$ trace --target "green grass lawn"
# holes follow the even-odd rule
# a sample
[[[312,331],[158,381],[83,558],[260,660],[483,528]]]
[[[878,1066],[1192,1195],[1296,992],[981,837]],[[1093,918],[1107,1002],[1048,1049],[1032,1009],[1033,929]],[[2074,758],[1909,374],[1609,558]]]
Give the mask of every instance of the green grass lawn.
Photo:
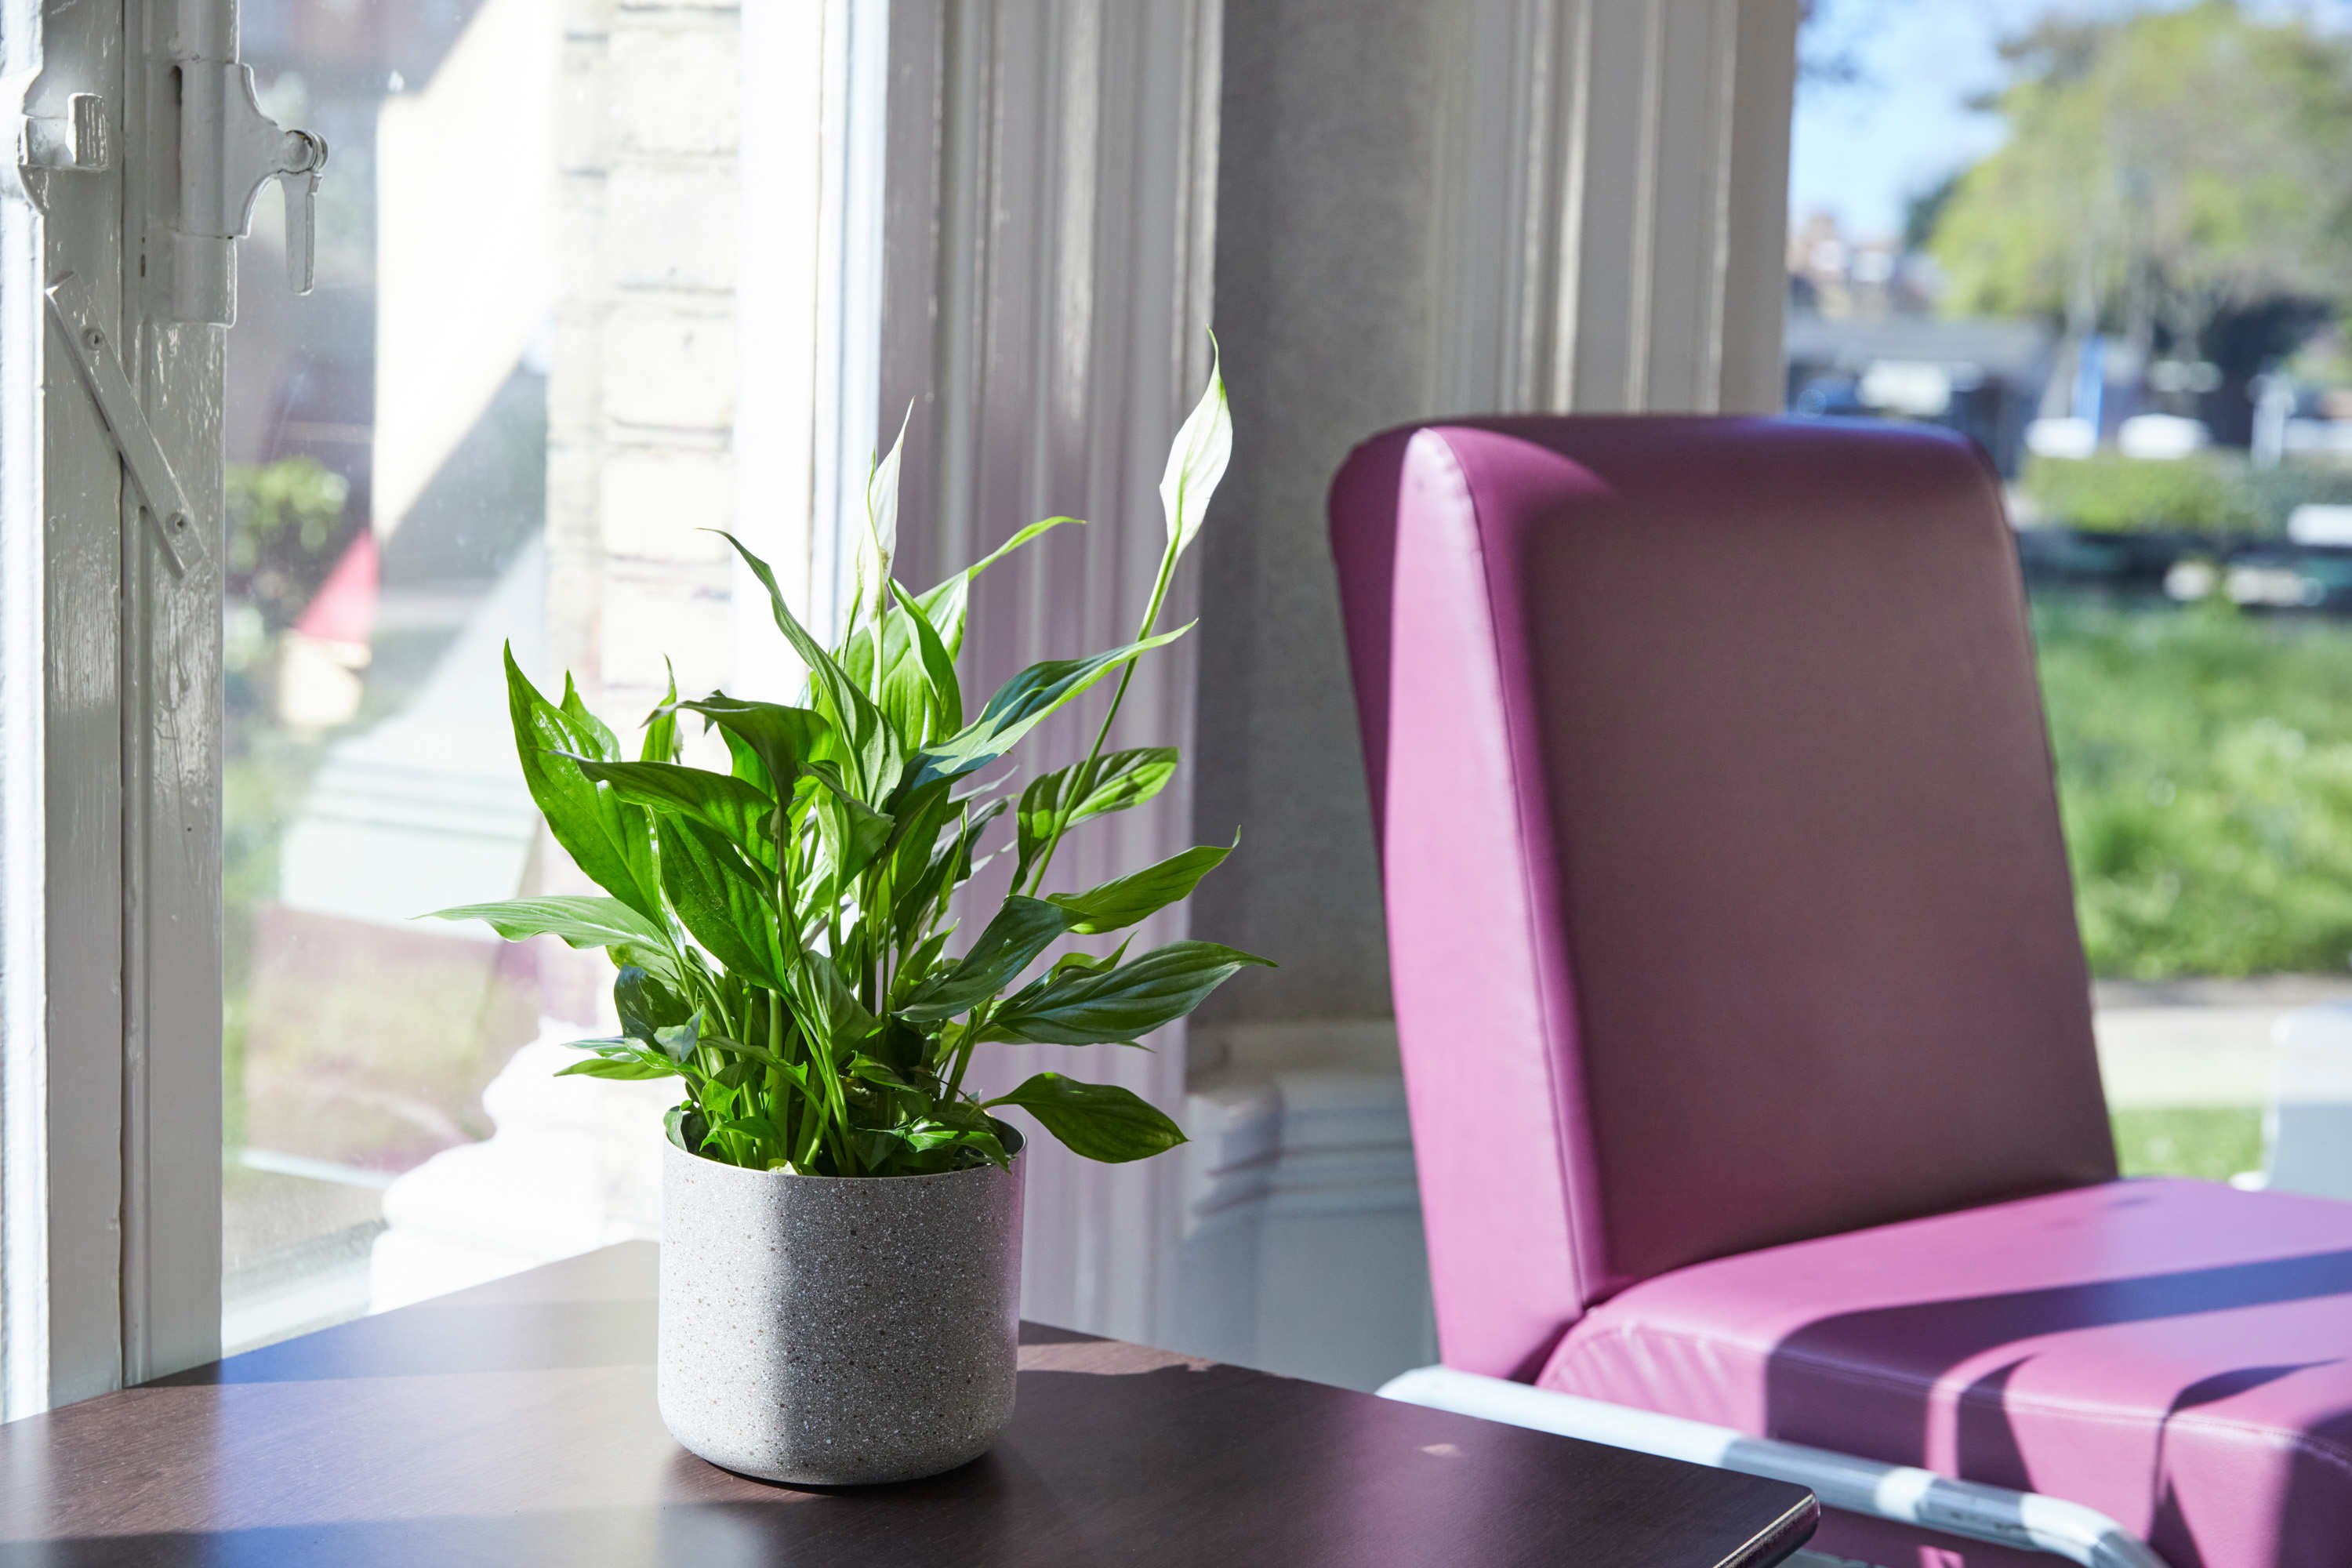
[[[2352,624],[2310,617],[2251,616],[2217,604],[2185,609],[2160,603],[2122,604],[2051,595],[2037,597],[2034,626],[2083,936],[2095,973],[2147,980],[2343,971],[2352,952]],[[2177,1174],[2222,1181],[2263,1163],[2262,1110],[2254,1106],[2131,1106],[2111,1113],[2120,1166],[2126,1175]]]
[[[2352,625],[2314,618],[2250,616],[2223,606],[2121,605],[2050,596],[2034,605],[2034,625],[2084,942],[2095,974],[2138,979],[2343,971],[2352,955]]]
[[[2110,1112],[2120,1170],[2125,1176],[2180,1175],[2220,1181],[2263,1166],[2263,1111],[2249,1106],[2131,1107]]]

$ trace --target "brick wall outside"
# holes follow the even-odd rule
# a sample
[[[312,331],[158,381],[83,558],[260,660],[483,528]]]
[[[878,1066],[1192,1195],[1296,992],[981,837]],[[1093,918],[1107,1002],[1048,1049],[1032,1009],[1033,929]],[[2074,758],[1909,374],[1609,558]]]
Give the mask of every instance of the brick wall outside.
[[[702,530],[733,527],[739,117],[739,6],[688,0],[564,0],[557,106],[559,282],[549,384],[549,624],[552,665],[572,672],[589,703],[632,747],[637,725],[666,687],[665,657],[675,666],[680,692],[698,695],[727,682],[731,652],[730,569],[723,542]],[[599,955],[556,952],[542,961],[546,1011],[584,1021],[608,1009],[609,967]],[[590,890],[551,843],[541,843],[542,880],[553,890]]]
[[[662,693],[665,655],[675,664],[681,691],[705,691],[726,681],[732,640],[726,547],[704,529],[732,527],[739,127],[739,6],[684,0],[566,0],[558,105],[560,280],[549,395],[550,626],[555,663],[572,669],[597,710],[630,730]]]

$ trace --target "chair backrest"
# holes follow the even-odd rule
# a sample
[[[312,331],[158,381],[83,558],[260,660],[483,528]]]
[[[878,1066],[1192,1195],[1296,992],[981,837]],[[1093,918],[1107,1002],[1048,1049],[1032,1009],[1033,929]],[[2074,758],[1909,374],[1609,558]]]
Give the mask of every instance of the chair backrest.
[[[1444,1357],[1461,1368],[1525,1377],[1584,1309],[1633,1282],[1700,1259],[2115,1175],[2019,570],[1994,475],[1971,445],[1939,432],[1847,423],[1632,416],[1475,420],[1391,431],[1356,449],[1335,481],[1329,510],[1384,877],[1393,982]]]

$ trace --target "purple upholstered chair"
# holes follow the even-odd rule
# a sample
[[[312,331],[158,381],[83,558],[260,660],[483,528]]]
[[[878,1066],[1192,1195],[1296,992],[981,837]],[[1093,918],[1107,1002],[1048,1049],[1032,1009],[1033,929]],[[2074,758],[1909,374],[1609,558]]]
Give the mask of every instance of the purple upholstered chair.
[[[2033,1543],[2091,1562],[2191,1568],[2340,1568],[2352,1563],[2352,1205],[2178,1180],[2116,1180],[2016,559],[1993,474],[1969,445],[1934,431],[1769,420],[1630,417],[1480,419],[1395,431],[1360,447],[1334,484],[1331,520],[1384,873],[1397,1009],[1445,1371],[1407,1375],[1397,1393],[1813,1480],[1832,1512],[1816,1545],[1882,1564],[2048,1563],[1984,1541]],[[1885,1522],[1948,1523],[1974,1540]]]

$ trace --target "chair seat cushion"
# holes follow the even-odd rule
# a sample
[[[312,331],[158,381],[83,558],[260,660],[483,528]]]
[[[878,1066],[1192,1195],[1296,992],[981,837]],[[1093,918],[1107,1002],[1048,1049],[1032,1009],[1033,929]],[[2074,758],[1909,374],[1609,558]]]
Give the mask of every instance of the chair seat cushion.
[[[2352,1561],[2352,1205],[2166,1178],[2116,1182],[1796,1243],[1687,1267],[1628,1288],[1576,1323],[1537,1378],[1541,1385],[2090,1505],[2138,1532],[2177,1568],[2339,1568]]]

